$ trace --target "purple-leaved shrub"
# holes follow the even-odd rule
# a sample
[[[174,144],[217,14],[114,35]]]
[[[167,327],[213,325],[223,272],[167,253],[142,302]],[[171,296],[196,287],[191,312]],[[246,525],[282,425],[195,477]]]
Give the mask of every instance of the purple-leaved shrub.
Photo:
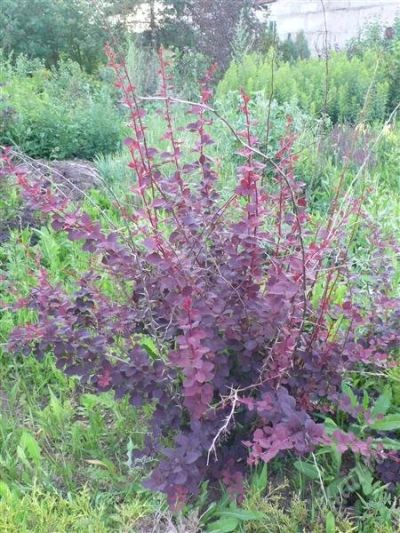
[[[269,460],[289,450],[303,456],[322,443],[336,443],[341,451],[348,449],[364,455],[384,454],[370,439],[362,442],[353,435],[338,431],[329,437],[316,414],[353,409],[341,391],[343,374],[362,365],[384,365],[399,337],[371,334],[371,323],[386,323],[397,304],[385,295],[386,284],[376,283],[376,290],[368,302],[357,297],[357,279],[348,268],[348,244],[362,215],[361,198],[351,200],[338,189],[324,225],[315,223],[308,209],[303,185],[296,180],[290,119],[278,152],[272,159],[260,154],[249,109],[249,97],[242,92],[241,112],[246,126],[236,134],[242,163],[237,169],[237,185],[227,200],[218,195],[218,168],[209,154],[212,92],[209,88],[211,71],[200,84],[200,101],[189,106],[188,112],[193,118],[182,135],[174,126],[168,69],[161,53],[161,93],[167,150],[161,151],[148,145],[146,114],[122,64],[107,50],[129,117],[132,136],[127,139],[139,208],[132,213],[121,208],[122,230],[105,232],[100,223],[37,180],[29,180],[20,167],[8,169],[17,175],[26,202],[50,217],[54,229],[83,244],[83,249],[94,255],[112,281],[116,296],[106,295],[100,288],[95,267],[77,280],[74,294],[50,283],[44,268],[27,304],[37,310],[37,321],[14,329],[10,339],[10,350],[40,357],[51,351],[60,367],[102,391],[113,390],[118,398],[127,395],[134,406],[154,405],[143,452],[154,458],[154,466],[145,486],[166,493],[172,506],[178,507],[198,493],[201,482],[223,483],[231,493],[240,495],[247,465]],[[347,285],[347,298],[338,303],[334,293],[339,285]],[[266,170],[274,172],[274,183],[265,188],[262,183]],[[181,139],[185,134],[197,140],[189,148]]]

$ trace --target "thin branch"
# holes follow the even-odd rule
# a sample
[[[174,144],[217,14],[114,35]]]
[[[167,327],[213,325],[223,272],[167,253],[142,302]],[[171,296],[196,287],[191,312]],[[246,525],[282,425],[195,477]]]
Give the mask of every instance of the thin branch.
[[[219,439],[224,435],[228,433],[228,429],[231,422],[234,418],[234,416],[239,399],[237,390],[232,389],[230,395],[223,401],[231,401],[231,408],[229,413],[225,419],[223,424],[213,439],[207,454],[207,466],[209,466],[211,454],[215,454],[214,455],[216,462],[218,459],[216,447]]]

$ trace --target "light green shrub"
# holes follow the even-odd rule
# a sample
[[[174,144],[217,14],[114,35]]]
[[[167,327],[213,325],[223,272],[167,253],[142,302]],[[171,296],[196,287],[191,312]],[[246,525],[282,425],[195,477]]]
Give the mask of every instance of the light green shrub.
[[[300,60],[294,63],[275,62],[273,50],[265,57],[255,54],[251,54],[245,57],[240,65],[232,63],[218,87],[218,96],[223,97],[231,91],[237,91],[242,87],[248,92],[263,91],[267,97],[273,92],[274,98],[280,103],[290,102],[296,104],[305,111],[312,114],[327,114],[334,123],[346,121],[355,122],[359,119],[371,121],[383,119],[386,113],[389,91],[389,82],[385,77],[385,66],[377,51],[369,50],[361,57],[348,58],[344,52],[333,53],[328,62],[315,58]]]

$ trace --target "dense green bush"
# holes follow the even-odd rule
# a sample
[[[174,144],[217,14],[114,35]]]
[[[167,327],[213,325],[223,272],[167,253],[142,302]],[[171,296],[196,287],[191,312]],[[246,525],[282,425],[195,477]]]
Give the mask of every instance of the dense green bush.
[[[0,144],[15,144],[32,157],[56,159],[71,158],[91,159],[97,154],[115,151],[119,146],[122,135],[122,119],[114,103],[111,85],[95,81],[81,71],[79,65],[71,61],[61,61],[57,69],[47,70],[41,61],[29,61],[21,55],[14,66],[3,58],[0,65],[0,81],[2,88],[0,99],[0,115],[3,119],[0,129]]]
[[[388,101],[389,83],[385,76],[385,65],[381,62],[378,52],[369,49],[362,57],[349,58],[344,51],[332,54],[327,65],[325,61],[315,58],[300,60],[294,63],[281,62],[277,64],[271,52],[265,57],[254,54],[247,55],[240,65],[232,63],[218,87],[218,93],[221,98],[229,92],[238,90],[242,87],[248,92],[262,91],[267,97],[272,93],[279,103],[291,102],[300,106],[304,111],[314,114],[326,113],[333,122],[349,121],[354,123],[360,118],[371,120],[382,119],[385,115]]]

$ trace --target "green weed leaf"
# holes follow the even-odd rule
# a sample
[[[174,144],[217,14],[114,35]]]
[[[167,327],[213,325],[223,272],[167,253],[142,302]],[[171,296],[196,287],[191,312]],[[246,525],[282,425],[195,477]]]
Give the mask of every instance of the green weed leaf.
[[[263,516],[262,513],[254,511],[250,511],[242,509],[236,509],[232,510],[226,511],[221,512],[221,517],[232,518],[242,521],[260,520]]]
[[[235,532],[239,526],[239,520],[232,517],[233,518],[223,518],[211,524],[210,525],[207,530],[210,533],[228,533]]]
[[[265,491],[267,487],[268,483],[268,468],[267,464],[264,463],[261,469],[256,471],[251,480],[251,485],[252,489],[253,489],[259,493],[261,493]]]
[[[336,531],[336,526],[334,514],[330,511],[327,513],[326,520],[326,525],[325,527],[326,533],[335,533]]]
[[[381,415],[385,415],[389,409],[391,405],[392,401],[392,390],[390,386],[386,386],[382,394],[378,398],[374,406],[371,411],[373,416]]]
[[[358,464],[355,468],[356,473],[364,494],[365,496],[369,496],[373,490],[373,478],[372,474],[368,468],[360,464]]]
[[[319,474],[317,468],[313,465],[300,460],[296,461],[295,461],[294,465],[296,469],[297,470],[302,474],[309,478],[314,479],[314,480],[319,479]]]
[[[400,429],[400,413],[394,414],[387,415],[381,419],[376,421],[368,427],[372,429],[380,431],[392,431]]]
[[[39,445],[37,441],[31,433],[24,431],[21,436],[20,443],[20,447],[24,454],[30,458],[34,462],[36,466],[39,466],[41,462],[41,450]]]

